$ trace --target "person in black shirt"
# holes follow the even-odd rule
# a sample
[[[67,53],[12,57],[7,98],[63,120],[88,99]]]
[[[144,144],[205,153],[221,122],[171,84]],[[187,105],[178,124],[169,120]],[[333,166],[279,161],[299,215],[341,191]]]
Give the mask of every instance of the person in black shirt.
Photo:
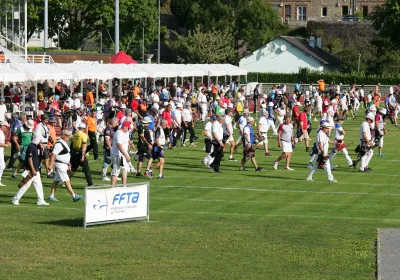
[[[137,172],[136,176],[139,177],[143,175],[140,172],[141,167],[143,162],[145,158],[149,160],[150,161],[152,161],[152,153],[151,155],[152,147],[152,142],[150,132],[148,128],[148,126],[151,121],[150,117],[146,117],[141,121],[141,125],[138,126],[138,132],[139,138],[137,146],[138,151],[135,157],[137,157],[138,161],[137,168]]]
[[[24,178],[19,185],[20,189],[15,196],[11,198],[11,202],[15,205],[19,205],[19,201],[32,184],[34,185],[37,195],[38,200],[36,205],[49,205],[44,199],[43,190],[43,186],[41,181],[40,170],[41,162],[43,154],[43,146],[40,144],[43,138],[40,133],[35,133],[31,143],[28,147],[26,153],[24,165],[24,169],[30,173],[26,176]]]
[[[111,163],[111,157],[112,141],[115,132],[117,128],[118,130],[118,118],[115,117],[109,120],[108,119],[108,123],[103,133],[104,139],[103,149],[103,153],[104,159],[103,157],[102,174],[102,180],[105,181],[110,181],[111,179],[107,177],[107,173],[108,167]]]

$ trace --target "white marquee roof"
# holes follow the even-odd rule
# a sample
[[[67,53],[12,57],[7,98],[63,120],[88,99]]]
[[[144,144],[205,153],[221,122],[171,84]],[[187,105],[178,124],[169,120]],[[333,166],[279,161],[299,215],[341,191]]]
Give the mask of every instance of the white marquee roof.
[[[133,78],[143,78],[147,77],[147,72],[141,69],[133,67],[135,66],[133,65],[121,64],[100,64],[99,67],[100,68],[104,69],[104,71],[110,71],[113,73],[113,77],[116,78],[120,79]]]
[[[14,82],[21,82],[25,81],[26,77],[25,78],[25,73],[9,68],[6,64],[0,64],[0,81],[7,83]]]
[[[59,68],[54,64],[45,64],[23,63],[9,63],[10,67],[15,70],[25,73],[25,79],[28,80],[35,81],[51,79],[57,80],[68,79],[72,79],[72,74],[68,71],[64,69]]]
[[[230,76],[247,75],[247,71],[236,66],[228,64],[135,64],[126,65],[124,64],[95,64],[91,63],[85,64],[78,63],[62,64],[44,64],[22,63],[12,63],[7,65],[0,65],[0,80],[6,82],[11,82],[28,80],[37,81],[49,79],[56,80],[66,80],[73,79],[77,80],[92,79],[106,80],[116,78],[120,79],[133,78],[163,78],[211,76]]]

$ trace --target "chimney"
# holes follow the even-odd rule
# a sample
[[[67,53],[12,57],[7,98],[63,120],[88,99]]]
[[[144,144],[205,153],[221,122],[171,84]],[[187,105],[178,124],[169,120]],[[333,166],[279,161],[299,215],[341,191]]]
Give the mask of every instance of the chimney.
[[[315,38],[312,34],[310,37],[309,44],[309,46],[313,48],[315,47]]]
[[[145,55],[146,61],[147,64],[151,64],[151,59],[153,58],[154,54],[147,54]]]
[[[322,47],[322,39],[319,35],[316,40],[316,43],[317,47],[321,49]]]

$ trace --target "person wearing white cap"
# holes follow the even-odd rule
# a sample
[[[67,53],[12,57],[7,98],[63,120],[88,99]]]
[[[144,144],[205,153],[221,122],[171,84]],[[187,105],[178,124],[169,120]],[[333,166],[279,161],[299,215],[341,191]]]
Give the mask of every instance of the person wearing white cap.
[[[195,134],[194,127],[194,120],[190,102],[186,102],[185,105],[185,109],[183,109],[182,114],[183,133],[182,142],[182,146],[185,146],[187,130],[190,134],[190,147],[196,147],[194,143],[194,141],[198,139]]]
[[[13,179],[16,179],[19,171],[22,167],[24,163],[25,159],[26,152],[32,140],[34,132],[33,130],[34,124],[34,120],[30,119],[19,128],[17,130],[15,134],[12,139],[17,146],[17,150],[19,151],[20,159],[20,163],[12,176]]]
[[[282,154],[278,157],[278,159],[274,161],[273,167],[276,171],[277,170],[279,161],[286,159],[286,165],[285,170],[292,171],[294,170],[290,167],[290,163],[291,155],[293,151],[294,144],[293,129],[293,125],[291,122],[290,116],[286,115],[285,118],[285,122],[279,126],[278,131],[278,148],[279,146],[282,150]]]
[[[58,202],[59,200],[55,197],[55,193],[58,186],[59,182],[64,182],[66,187],[68,191],[71,195],[74,202],[76,202],[83,198],[83,195],[76,195],[72,188],[68,174],[68,172],[71,168],[70,160],[71,158],[70,149],[68,143],[67,143],[72,135],[71,131],[67,130],[63,130],[61,134],[61,138],[55,143],[52,151],[50,155],[51,162],[50,163],[50,167],[56,170],[53,183],[51,188],[51,192],[48,201]]]
[[[278,107],[275,111],[277,114],[277,124],[278,128],[283,122],[284,124],[284,117],[285,117],[287,113],[286,106],[284,103],[285,102],[282,102],[279,108]]]
[[[379,109],[379,112],[376,114],[375,119],[375,125],[377,133],[379,138],[378,147],[378,156],[383,158],[384,154],[382,154],[383,146],[383,140],[384,136],[387,132],[385,128],[385,119],[387,115],[387,111],[386,108]]]
[[[240,133],[236,142],[235,151],[236,151],[238,146],[243,143],[242,140],[243,134],[243,130],[244,128],[247,124],[247,120],[249,112],[248,109],[244,109],[243,111],[243,115],[239,117],[238,123],[240,131]]]
[[[26,157],[25,161],[24,166],[28,174],[24,178],[19,185],[20,189],[19,190],[14,197],[11,198],[11,202],[15,205],[19,205],[19,201],[32,184],[34,185],[36,192],[38,200],[36,205],[49,205],[44,199],[43,190],[43,186],[41,180],[40,171],[42,151],[41,142],[43,138],[41,133],[35,133],[31,143],[28,148],[26,153]]]
[[[0,122],[0,186],[4,186],[6,185],[2,184],[1,180],[3,172],[6,167],[4,159],[4,148],[6,148],[10,147],[11,144],[6,142],[5,136],[3,132],[3,127],[7,127],[8,128],[10,127],[8,123],[4,120],[3,120],[1,121]]]
[[[359,147],[356,148],[356,152],[358,149],[358,159],[352,162],[355,169],[357,164],[361,160],[361,165],[359,171],[362,172],[368,172],[372,170],[372,169],[368,167],[370,160],[372,159],[374,142],[372,140],[371,127],[374,123],[375,118],[374,114],[371,112],[367,114],[365,121],[361,124],[360,129],[360,142]]]
[[[292,110],[292,119],[294,123],[297,123],[298,122],[298,118],[300,114],[300,111],[299,106],[301,106],[301,103],[299,102],[295,102],[293,107]]]
[[[243,138],[243,156],[241,162],[240,171],[244,171],[246,170],[244,166],[246,162],[250,159],[252,159],[251,160],[256,172],[263,170],[263,168],[258,166],[256,161],[255,150],[257,148],[252,148],[255,143],[255,138],[252,127],[254,123],[254,118],[250,117],[248,117],[246,126],[244,127]]]
[[[199,87],[199,95],[197,99],[197,103],[198,102],[201,115],[201,119],[204,123],[205,122],[208,111],[208,103],[207,96]]]
[[[330,140],[327,134],[330,128],[330,123],[326,122],[322,124],[321,129],[318,133],[317,136],[317,140],[316,144],[318,151],[318,159],[314,164],[306,180],[309,181],[313,181],[313,175],[318,168],[324,168],[328,177],[328,182],[338,182],[334,178],[331,172],[330,160],[328,154],[329,147],[329,143],[334,144],[336,144],[336,142]]]
[[[141,121],[141,125],[138,126],[138,133],[139,137],[137,147],[138,150],[135,156],[138,160],[136,177],[140,177],[144,175],[140,173],[142,165],[145,159],[149,160],[148,161],[147,168],[144,176],[148,177],[149,178],[151,179],[153,174],[150,168],[152,161],[152,141],[150,133],[148,126],[151,121],[150,117],[146,117]]]
[[[344,117],[340,115],[337,119],[337,123],[335,124],[334,133],[335,137],[336,145],[331,152],[329,156],[330,160],[331,161],[338,151],[342,151],[344,155],[348,165],[351,167],[353,166],[353,162],[349,155],[345,144],[344,143],[344,138],[346,134],[346,133],[342,126],[344,121]]]
[[[173,136],[172,145],[174,148],[175,146],[176,148],[178,139],[180,139],[182,131],[182,104],[180,103],[179,102],[176,106],[175,110],[173,110],[171,114],[173,125],[172,138]]]
[[[123,116],[124,117],[126,113],[126,104],[121,104],[120,106],[120,110],[116,113],[116,117],[118,118],[119,122]]]
[[[268,122],[267,118],[268,116],[268,111],[264,109],[262,111],[262,115],[259,120],[258,125],[258,135],[259,139],[263,139],[257,144],[260,146],[264,145],[265,156],[271,156],[271,155],[268,150],[268,142],[267,133],[269,125]]]
[[[79,167],[81,166],[85,176],[88,186],[93,186],[93,182],[92,180],[91,173],[88,161],[86,155],[88,136],[85,132],[86,130],[86,126],[83,122],[79,126],[79,130],[74,134],[72,138],[71,153],[71,173],[70,177],[72,177]]]

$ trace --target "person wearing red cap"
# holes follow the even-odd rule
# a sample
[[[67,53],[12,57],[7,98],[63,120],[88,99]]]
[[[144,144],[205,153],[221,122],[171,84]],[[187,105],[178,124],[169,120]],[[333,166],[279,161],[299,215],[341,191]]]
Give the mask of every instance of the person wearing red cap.
[[[127,175],[130,169],[130,158],[128,150],[129,150],[130,139],[129,132],[130,126],[130,122],[124,122],[119,130],[115,134],[112,142],[111,157],[111,161],[113,168],[111,174],[111,184],[113,188],[115,185],[122,168],[122,184],[126,186],[127,180]]]

